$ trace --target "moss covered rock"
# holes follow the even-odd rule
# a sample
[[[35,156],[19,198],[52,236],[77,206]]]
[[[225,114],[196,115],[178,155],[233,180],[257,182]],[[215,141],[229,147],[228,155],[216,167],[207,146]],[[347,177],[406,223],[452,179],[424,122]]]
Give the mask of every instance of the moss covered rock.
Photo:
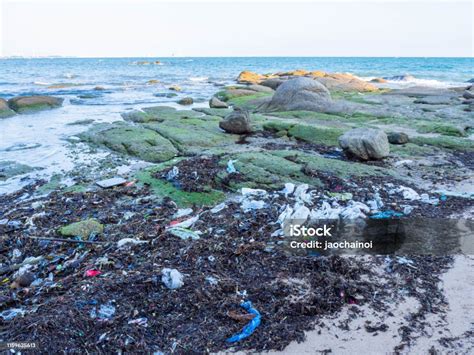
[[[19,96],[8,100],[8,104],[10,108],[18,113],[33,113],[42,110],[51,109],[59,107],[62,105],[64,99],[56,97],[50,96]]]
[[[59,229],[59,233],[64,236],[79,237],[83,239],[87,238],[92,234],[103,234],[104,226],[99,222],[95,219],[91,218],[81,221],[77,222],[64,226]]]
[[[1,161],[0,164],[0,181],[6,180],[14,176],[25,174],[34,170],[35,168],[22,164],[12,161]]]
[[[0,99],[0,118],[5,118],[13,116],[16,114],[8,105],[7,101],[1,98]]]

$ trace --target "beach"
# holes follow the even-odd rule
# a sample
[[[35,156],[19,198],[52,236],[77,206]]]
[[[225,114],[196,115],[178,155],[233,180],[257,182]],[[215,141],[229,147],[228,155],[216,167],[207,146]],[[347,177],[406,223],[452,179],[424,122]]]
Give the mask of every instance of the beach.
[[[474,347],[472,318],[474,202],[474,93],[471,58],[287,58],[7,58],[1,59],[0,180],[0,341],[35,341],[41,349],[97,352],[216,353],[454,353],[469,354]],[[348,241],[344,251],[288,250],[287,228],[296,220],[300,226],[327,220],[343,223],[373,242],[362,243],[369,251],[355,251]],[[377,244],[376,236],[389,232],[401,239],[391,246]],[[254,328],[241,341],[228,341],[252,320]]]

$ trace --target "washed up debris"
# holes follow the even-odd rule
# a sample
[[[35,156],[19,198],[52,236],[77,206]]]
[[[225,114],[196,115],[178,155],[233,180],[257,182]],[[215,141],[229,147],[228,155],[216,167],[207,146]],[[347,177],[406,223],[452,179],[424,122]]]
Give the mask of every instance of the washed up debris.
[[[420,199],[420,195],[414,190],[413,189],[408,187],[400,186],[397,190],[397,192],[401,192],[403,196],[404,199],[409,200],[418,200]]]
[[[212,286],[214,286],[218,284],[218,280],[214,277],[210,276],[208,276],[205,278],[206,282],[207,282]]]
[[[279,192],[283,193],[285,195],[285,199],[286,198],[292,194],[294,192],[295,188],[295,184],[291,183],[285,183],[284,188],[284,189]]]
[[[391,210],[386,210],[388,211],[384,211],[378,212],[370,216],[369,218],[374,219],[386,219],[398,217],[401,217],[405,214]]]
[[[124,179],[120,177],[116,177],[112,178],[98,181],[96,183],[99,187],[104,188],[110,188],[116,186],[122,185],[126,183],[127,181]]]
[[[296,189],[294,193],[294,195],[297,201],[304,203],[312,204],[312,198],[313,200],[311,193],[308,193],[307,191],[309,187],[309,185],[307,184],[300,184]]]
[[[128,244],[138,245],[139,244],[148,243],[148,241],[139,240],[132,238],[123,238],[117,242],[117,247],[120,248]]]
[[[141,317],[143,318],[139,318],[128,321],[128,324],[135,324],[140,326],[147,327],[148,325],[148,319],[145,317]]]
[[[167,230],[169,233],[180,238],[181,239],[185,240],[190,239],[195,240],[200,239],[198,232],[195,232],[186,228],[178,227],[172,227]]]
[[[291,216],[291,219],[302,223],[306,222],[306,221],[310,215],[311,212],[310,209],[303,205],[299,205],[295,206],[294,212]]]
[[[35,280],[35,276],[32,272],[26,271],[24,272],[22,272],[16,279],[14,283],[16,285],[20,287],[29,287]]]
[[[237,171],[234,165],[235,162],[237,162],[237,160],[234,160],[230,159],[227,164],[227,168],[226,169],[229,174],[233,173],[237,173]]]
[[[194,212],[192,208],[187,208],[185,209],[178,209],[178,211],[171,217],[174,218],[180,218],[188,215]]]
[[[420,195],[420,201],[426,203],[433,205],[437,205],[439,203],[439,199],[437,198],[430,198],[428,194],[426,193],[424,193]]]
[[[380,193],[375,193],[374,196],[373,200],[367,201],[367,205],[369,206],[371,211],[379,211],[384,205],[384,204],[379,194]]]
[[[241,207],[241,208],[246,212],[253,210],[257,210],[262,209],[264,208],[266,204],[265,201],[261,200],[250,200],[246,199],[242,202]]]
[[[266,191],[262,189],[243,188],[242,188],[241,190],[241,194],[244,196],[259,196],[263,197],[263,196],[267,195],[267,191]]]
[[[254,316],[247,325],[243,328],[241,332],[227,339],[227,342],[232,343],[237,342],[250,336],[261,323],[261,315],[256,309],[252,307],[252,303],[249,301],[242,302],[240,306],[250,313],[254,315]]]
[[[172,181],[177,177],[179,176],[179,168],[177,166],[173,166],[173,167],[166,175],[166,180],[171,181]]]
[[[170,289],[177,289],[183,286],[184,285],[183,278],[184,278],[182,274],[177,270],[175,269],[165,268],[161,271],[162,277],[162,281],[165,286]]]
[[[100,275],[101,273],[101,271],[100,270],[90,269],[91,270],[86,270],[84,274],[86,278],[87,277],[95,277]]]
[[[183,221],[182,222],[174,221],[171,222],[169,227],[175,228],[179,227],[184,228],[188,228],[190,227],[199,220],[199,215],[193,217]]]
[[[110,320],[114,316],[116,311],[116,307],[110,303],[106,304],[104,304],[100,306],[98,312],[95,306],[90,313],[90,317],[92,318],[96,318],[100,320]]]
[[[217,213],[221,212],[223,210],[227,207],[226,203],[221,203],[217,205],[210,210],[210,212],[214,214]]]
[[[353,194],[348,192],[341,193],[339,192],[329,192],[328,195],[340,201],[348,201],[352,199],[353,198]]]
[[[6,310],[0,312],[0,316],[3,320],[8,321],[12,320],[13,319],[19,315],[23,316],[26,312],[26,311],[20,308],[14,308]]]
[[[414,207],[409,205],[402,206],[403,208],[403,213],[406,215],[408,215],[413,211]]]

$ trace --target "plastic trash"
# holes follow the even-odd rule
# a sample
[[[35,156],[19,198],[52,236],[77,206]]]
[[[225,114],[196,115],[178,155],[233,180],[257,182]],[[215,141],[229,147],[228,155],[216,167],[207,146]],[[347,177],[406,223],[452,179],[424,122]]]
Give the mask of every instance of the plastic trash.
[[[148,326],[147,321],[148,323],[148,319],[145,317],[141,317],[143,318],[139,318],[128,321],[128,324],[135,324],[146,327]]]
[[[98,181],[96,183],[99,187],[104,188],[108,188],[116,186],[125,184],[127,182],[125,179],[118,177],[114,177],[116,178],[112,178]]]
[[[199,216],[198,215],[188,219],[181,222],[172,222],[170,223],[170,227],[175,228],[179,227],[184,228],[188,228],[192,226],[199,218]]]
[[[135,245],[144,243],[148,243],[148,241],[136,240],[138,239],[130,238],[123,238],[117,242],[117,246],[120,248],[128,244],[132,244]]]
[[[179,174],[179,168],[175,166],[173,166],[173,167],[166,175],[166,179],[169,181],[171,181],[175,179]]]
[[[241,207],[245,212],[249,212],[248,211],[261,209],[265,207],[265,202],[261,200],[247,200],[247,199],[242,202]]]
[[[339,219],[339,214],[341,213],[341,209],[338,205],[335,207],[331,207],[331,206],[328,202],[324,201],[320,209],[313,209],[310,216],[312,220],[332,220]]]
[[[162,281],[165,286],[170,289],[177,289],[183,286],[184,284],[183,280],[184,278],[182,274],[177,270],[175,269],[165,268],[161,271],[162,277]]]
[[[405,215],[409,215],[413,210],[414,208],[413,206],[405,205],[407,206],[402,206],[404,207],[403,212]]]
[[[418,200],[420,199],[420,195],[414,190],[413,189],[408,187],[400,186],[397,190],[397,192],[401,192],[403,196],[404,199],[409,200]]]
[[[284,194],[286,198],[287,197],[289,196],[294,192],[295,188],[295,184],[291,183],[285,183],[285,187],[280,192]]]
[[[352,199],[353,198],[353,194],[348,192],[343,193],[337,192],[329,192],[328,194],[329,196],[341,201],[347,201]]]
[[[89,269],[91,270],[86,270],[85,275],[87,277],[95,277],[100,275],[101,273],[101,271],[99,270]]]
[[[241,332],[227,339],[227,342],[232,343],[239,341],[246,338],[251,335],[260,324],[261,322],[261,315],[257,310],[252,307],[252,303],[249,301],[241,303],[241,307],[251,314],[255,315],[253,319],[243,328]]]
[[[378,192],[374,194],[374,199],[369,201],[367,201],[367,205],[368,205],[371,211],[379,211],[384,205],[384,204]]]
[[[437,205],[439,203],[439,199],[437,198],[430,198],[428,194],[426,193],[422,193],[420,197],[420,201],[426,203],[434,205]]]
[[[214,207],[209,211],[214,214],[219,212],[226,208],[228,206],[224,203],[220,203],[222,204],[219,204]]]
[[[3,320],[7,321],[11,320],[17,316],[19,315],[23,316],[26,312],[22,309],[18,308],[14,308],[6,310],[0,312],[0,316]]]
[[[237,171],[235,167],[234,168],[234,163],[238,161],[236,160],[229,160],[227,164],[227,168],[226,169],[229,174],[234,173],[238,172]]]
[[[443,195],[440,196],[440,200],[444,202],[445,201],[447,200],[447,196],[443,194]]]
[[[299,202],[304,202],[310,204],[312,203],[312,198],[311,193],[307,193],[309,186],[308,184],[302,184],[298,186],[295,191],[294,194],[295,199]]]
[[[386,210],[388,211],[382,211],[374,214],[369,217],[369,218],[374,219],[387,219],[392,218],[401,217],[405,214],[391,210]]]
[[[294,213],[291,215],[291,219],[299,221],[302,225],[307,220],[310,215],[311,211],[306,206],[296,204],[298,205],[295,205]]]
[[[241,190],[241,194],[244,196],[265,196],[267,193],[268,192],[262,189],[243,188]]]
[[[180,218],[188,215],[193,213],[193,209],[191,208],[188,208],[184,209],[178,209],[178,211],[171,217],[174,218]]]
[[[288,205],[287,204],[285,208],[283,211],[279,216],[277,222],[278,224],[283,225],[286,220],[291,219],[291,217],[294,211],[292,207]]]
[[[191,239],[194,240],[200,239],[200,237],[198,233],[188,229],[180,227],[173,227],[168,229],[168,232],[173,235],[183,240]]]
[[[364,218],[367,216],[364,214],[370,212],[370,208],[366,205],[360,202],[357,202],[351,201],[347,207],[343,208],[340,214],[340,215],[343,219],[350,220],[354,220],[360,218]]]
[[[111,319],[114,315],[116,311],[116,307],[113,305],[109,303],[110,304],[104,304],[100,306],[98,312],[95,306],[90,313],[91,318],[97,318],[101,320],[107,320]]]

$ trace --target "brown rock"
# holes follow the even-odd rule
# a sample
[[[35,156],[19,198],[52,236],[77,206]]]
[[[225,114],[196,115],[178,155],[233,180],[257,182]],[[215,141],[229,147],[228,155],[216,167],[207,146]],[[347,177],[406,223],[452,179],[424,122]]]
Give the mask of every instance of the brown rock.
[[[235,110],[225,117],[225,119],[219,122],[219,127],[228,133],[239,134],[251,133],[250,119],[250,115],[247,111],[239,110]]]

